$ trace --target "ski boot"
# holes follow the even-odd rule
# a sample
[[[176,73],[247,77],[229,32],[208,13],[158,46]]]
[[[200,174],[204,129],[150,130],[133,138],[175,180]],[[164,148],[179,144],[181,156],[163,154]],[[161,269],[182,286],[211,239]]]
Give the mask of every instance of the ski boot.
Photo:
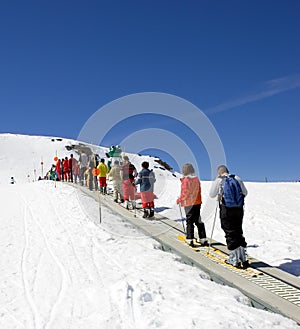
[[[147,208],[144,208],[144,213],[142,217],[144,218],[148,218],[149,217],[149,213]]]
[[[249,261],[248,263],[246,252],[244,247],[240,246],[240,247],[230,251],[228,259],[225,261],[226,263],[238,268],[245,269],[248,267],[249,267]]]
[[[149,214],[149,218],[154,217],[154,208],[150,208]]]
[[[199,246],[194,238],[192,239],[190,239],[186,238],[186,242],[190,247],[194,248],[198,248]]]
[[[206,238],[198,238],[196,241],[196,243],[203,247],[205,247],[209,245],[209,244]]]

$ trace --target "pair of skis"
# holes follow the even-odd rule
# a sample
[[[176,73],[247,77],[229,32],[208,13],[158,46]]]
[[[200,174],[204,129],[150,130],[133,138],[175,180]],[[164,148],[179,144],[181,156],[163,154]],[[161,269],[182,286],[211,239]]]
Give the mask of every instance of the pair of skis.
[[[185,243],[189,247],[195,251],[198,252],[201,250],[199,249],[207,246],[207,244],[195,243],[191,244],[187,241],[185,236],[181,235],[178,235],[177,238],[181,241]]]
[[[211,246],[200,245],[198,246],[194,245],[190,245],[187,241],[185,236],[181,235],[176,236],[181,242],[185,243],[188,247],[196,252],[201,252],[201,254],[210,259],[214,262],[219,264],[227,268],[232,271],[242,275],[245,276],[253,277],[257,277],[263,275],[263,272],[260,271],[251,267],[243,268],[236,267],[226,262],[227,258],[228,260],[228,255],[223,252],[222,251]]]
[[[134,217],[137,217],[137,215],[137,214],[141,214],[138,217],[141,217],[142,219],[149,220],[156,220],[155,215],[150,217],[146,217],[146,218],[142,216],[141,212],[143,209],[140,204],[135,203],[135,205],[133,205],[131,201],[128,201],[127,208],[126,205],[124,203],[118,202],[119,205],[131,212],[134,212]]]

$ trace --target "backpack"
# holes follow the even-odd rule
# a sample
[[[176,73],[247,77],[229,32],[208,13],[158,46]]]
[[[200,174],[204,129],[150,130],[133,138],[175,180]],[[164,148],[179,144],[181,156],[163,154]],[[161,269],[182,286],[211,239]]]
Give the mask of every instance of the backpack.
[[[136,170],[135,166],[131,163],[130,162],[128,171],[129,177],[129,179],[134,179],[136,171]]]
[[[222,198],[221,202],[227,207],[242,207],[244,204],[244,195],[243,195],[241,187],[239,183],[235,177],[235,175],[230,175],[228,176],[223,178],[222,181]]]

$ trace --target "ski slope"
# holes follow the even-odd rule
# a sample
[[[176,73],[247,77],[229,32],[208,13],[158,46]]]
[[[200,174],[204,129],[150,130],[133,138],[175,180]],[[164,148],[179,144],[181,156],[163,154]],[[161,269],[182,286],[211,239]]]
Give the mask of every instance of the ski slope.
[[[64,147],[75,142],[68,140],[52,141],[50,137],[39,137],[3,134],[0,138],[0,198],[2,202],[0,222],[1,277],[0,284],[0,328],[49,328],[183,328],[299,328],[294,322],[279,315],[251,308],[247,299],[237,290],[211,282],[206,274],[197,269],[181,263],[177,256],[161,251],[157,242],[147,237],[108,209],[102,207],[102,222],[100,226],[98,203],[70,185],[48,181],[32,181],[34,166],[37,171],[41,156],[46,167],[50,167],[56,152],[60,158],[70,153]],[[256,257],[299,276],[299,226],[297,220],[300,195],[300,183],[246,183],[249,193],[246,202],[244,231],[249,245],[248,252]],[[175,219],[180,219],[178,208],[174,204],[180,188],[179,178],[162,169],[150,158],[151,163],[155,169],[157,180],[157,195],[156,206],[159,211]],[[210,209],[205,209],[205,202],[210,203],[207,196],[210,182],[202,182],[203,206],[203,216],[209,236],[213,220]],[[218,219],[213,237],[218,240],[224,240]],[[8,183],[11,176],[15,177],[17,183],[13,185]],[[132,156],[138,164],[145,157]],[[104,153],[106,149],[98,149],[99,153]]]

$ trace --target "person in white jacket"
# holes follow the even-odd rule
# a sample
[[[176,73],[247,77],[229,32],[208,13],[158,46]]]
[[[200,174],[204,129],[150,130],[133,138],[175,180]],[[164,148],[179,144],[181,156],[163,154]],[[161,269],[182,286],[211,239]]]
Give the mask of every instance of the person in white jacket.
[[[119,161],[117,160],[115,160],[113,165],[108,174],[108,178],[113,181],[113,198],[116,203],[120,200],[120,202],[124,202],[123,197],[123,193],[122,182],[121,178]]]
[[[227,263],[237,267],[248,267],[249,265],[247,258],[245,249],[247,245],[242,228],[244,212],[244,198],[247,194],[247,190],[241,178],[235,175],[230,175],[228,169],[225,165],[220,165],[217,170],[217,177],[212,184],[209,195],[213,198],[217,196],[218,197],[220,213],[221,227],[224,231],[228,250],[230,251]],[[224,194],[224,187],[225,181],[228,177],[235,179],[240,192],[240,204],[230,204],[226,204]]]

